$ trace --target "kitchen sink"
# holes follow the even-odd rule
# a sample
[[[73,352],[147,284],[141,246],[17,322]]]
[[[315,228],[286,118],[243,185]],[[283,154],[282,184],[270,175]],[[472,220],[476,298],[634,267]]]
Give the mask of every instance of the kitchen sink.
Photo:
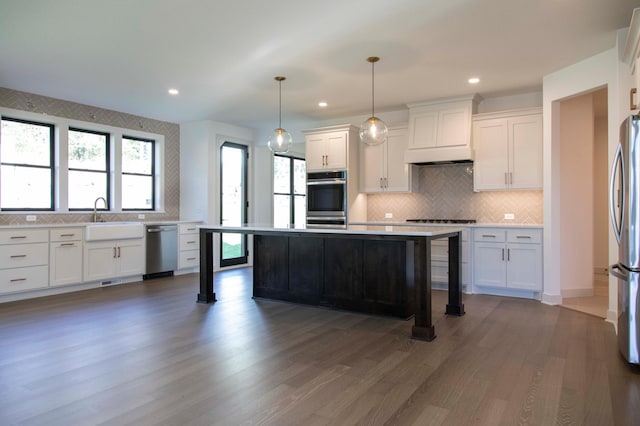
[[[85,234],[85,241],[92,241],[141,238],[145,235],[144,234],[144,225],[140,222],[97,222],[86,225]]]

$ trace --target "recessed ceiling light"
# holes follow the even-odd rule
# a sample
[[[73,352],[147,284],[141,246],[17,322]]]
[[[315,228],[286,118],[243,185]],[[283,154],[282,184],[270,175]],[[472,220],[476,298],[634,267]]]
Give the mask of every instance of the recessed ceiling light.
[[[468,81],[469,84],[475,84],[479,83],[480,79],[476,77],[471,77],[473,78],[469,78]]]
[[[328,106],[327,102],[322,101],[318,103],[318,106],[322,108],[324,108]]]
[[[172,95],[177,95],[179,94],[179,90],[175,89],[170,89],[169,88],[168,93]]]

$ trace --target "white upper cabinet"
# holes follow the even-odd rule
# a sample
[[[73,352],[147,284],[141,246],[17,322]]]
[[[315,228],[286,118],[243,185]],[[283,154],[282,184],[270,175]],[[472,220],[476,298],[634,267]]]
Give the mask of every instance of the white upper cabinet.
[[[405,161],[409,163],[418,163],[467,160],[472,159],[471,138],[471,118],[476,108],[477,101],[475,97],[469,97],[460,99],[429,102],[409,105],[410,112],[409,123],[409,137],[408,148],[405,153]]]
[[[404,154],[408,144],[408,130],[406,125],[389,126],[388,139],[386,143],[375,146],[368,146],[360,143],[360,192],[367,193],[390,192],[409,192],[417,190],[417,166],[404,162]]]
[[[349,130],[343,127],[341,128],[327,128],[314,130],[304,131],[306,139],[306,165],[307,171],[342,170],[348,169],[348,163],[349,157],[348,148],[349,140],[351,136]]]
[[[623,53],[623,61],[629,65],[631,73],[630,90],[631,90],[629,110],[636,112],[640,109],[640,8],[634,10],[629,27],[626,41]]]
[[[520,190],[537,190],[542,189],[542,114],[540,109],[528,109],[496,114],[484,114],[475,116],[473,124],[473,144],[475,153],[474,168],[474,191],[515,189]]]

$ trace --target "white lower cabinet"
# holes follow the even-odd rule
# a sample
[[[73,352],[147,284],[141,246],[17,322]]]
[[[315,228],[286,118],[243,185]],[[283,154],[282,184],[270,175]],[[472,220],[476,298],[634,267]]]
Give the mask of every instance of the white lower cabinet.
[[[199,231],[196,223],[184,223],[179,225],[179,236],[178,259],[178,269],[199,268]]]
[[[444,289],[448,288],[448,239],[442,239],[440,240],[432,240],[431,245],[432,285],[436,288],[440,288]],[[460,261],[461,265],[461,282],[464,292],[470,291],[469,245],[469,230],[465,229],[461,233],[461,257]]]
[[[91,281],[137,275],[143,274],[145,267],[145,255],[144,238],[137,239],[113,241],[86,242],[84,249],[84,281]]]
[[[49,261],[49,285],[53,287],[81,283],[83,279],[83,229],[78,227],[76,228],[63,228],[50,230]]]
[[[474,286],[488,287],[538,292],[542,291],[542,231],[538,229],[511,229],[489,228],[476,228],[474,232],[473,255],[473,268]]]
[[[0,293],[11,293],[44,288],[48,287],[48,231],[36,229],[27,230],[18,229],[0,231]]]

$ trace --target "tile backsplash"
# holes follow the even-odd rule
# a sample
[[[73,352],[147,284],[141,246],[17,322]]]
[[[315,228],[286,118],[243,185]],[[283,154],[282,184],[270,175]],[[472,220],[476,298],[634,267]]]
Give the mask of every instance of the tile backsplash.
[[[369,194],[367,198],[367,221],[403,221],[410,218],[427,218],[474,219],[481,223],[512,223],[543,224],[543,204],[542,191],[495,191],[473,192],[472,164],[457,164],[455,165],[419,166],[419,192],[406,194]],[[504,213],[514,213],[514,220],[504,220]],[[385,219],[385,213],[393,213],[393,219]]]
[[[33,94],[0,87],[0,106],[35,113],[39,113],[81,121],[97,123],[127,129],[139,130],[164,135],[165,140],[164,155],[164,212],[145,212],[145,221],[162,220],[174,220],[180,217],[180,129],[178,124],[160,121],[124,113]],[[91,221],[93,214],[88,212],[73,213],[36,212],[29,213],[37,216],[36,224],[78,223]],[[14,213],[0,212],[0,225],[26,224],[31,222],[26,222],[26,213]],[[138,212],[133,213],[101,213],[102,218],[109,221],[125,221],[138,220]]]

